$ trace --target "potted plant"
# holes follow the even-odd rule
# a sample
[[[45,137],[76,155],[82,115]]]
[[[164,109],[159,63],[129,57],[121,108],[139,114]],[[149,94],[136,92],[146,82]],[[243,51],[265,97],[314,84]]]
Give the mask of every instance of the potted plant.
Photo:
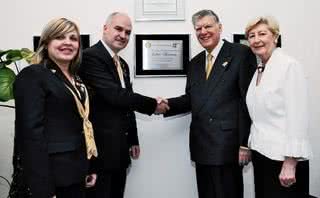
[[[16,69],[16,73],[19,73],[19,69],[16,62],[22,60],[26,60],[29,64],[34,53],[30,50],[26,48],[21,48],[23,49],[18,49],[0,50],[0,102],[5,102],[9,100],[13,99],[13,83],[15,79],[16,74],[15,73],[12,69],[8,67],[9,65],[14,64],[14,65]],[[5,105],[0,105],[0,106],[11,107],[13,106]]]
[[[30,63],[32,57],[34,53],[30,50],[26,48],[21,48],[23,49],[18,49],[0,50],[0,102],[6,102],[12,99],[13,99],[13,84],[15,80],[16,74],[17,73],[19,73],[19,68],[17,64],[17,61],[24,60],[29,63]],[[6,178],[5,177],[0,175],[0,180],[6,181],[4,182],[8,184],[9,188],[11,185],[10,181]],[[12,105],[0,104],[0,108],[1,107],[15,108]],[[16,72],[14,72],[9,66],[8,68],[9,65],[14,66],[16,70]]]

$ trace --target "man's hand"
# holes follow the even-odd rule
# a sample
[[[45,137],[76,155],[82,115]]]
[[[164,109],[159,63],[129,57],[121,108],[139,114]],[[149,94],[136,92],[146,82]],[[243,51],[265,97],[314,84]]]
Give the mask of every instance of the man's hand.
[[[157,106],[154,113],[155,114],[157,115],[166,113],[170,108],[168,104],[168,100],[164,98],[158,97],[156,98],[157,102]]]
[[[140,155],[140,147],[137,145],[132,146],[129,150],[130,154],[130,155],[132,158],[133,159],[138,159]]]
[[[295,183],[296,183],[296,179],[295,174],[296,170],[296,166],[298,162],[295,158],[290,157],[286,157],[283,163],[281,171],[279,175],[279,179],[282,186],[287,187],[289,187]]]
[[[97,174],[89,174],[91,175],[87,175],[85,179],[85,184],[86,188],[90,188],[94,186],[96,182],[97,178]]]
[[[251,160],[251,152],[249,148],[244,147],[240,147],[239,152],[239,165],[242,166],[247,165]]]

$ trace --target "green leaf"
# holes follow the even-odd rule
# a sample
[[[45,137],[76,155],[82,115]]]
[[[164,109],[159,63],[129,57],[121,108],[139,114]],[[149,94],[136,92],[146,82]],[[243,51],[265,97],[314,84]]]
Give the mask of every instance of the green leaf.
[[[13,99],[13,83],[15,79],[15,74],[10,68],[6,67],[6,66],[16,62],[23,59],[30,63],[31,59],[33,56],[34,52],[26,48],[21,48],[23,49],[16,49],[0,50],[0,101],[7,101],[11,99]]]
[[[0,70],[0,101],[4,102],[7,101],[11,99],[13,99],[13,85],[15,78],[16,75],[15,74],[10,68],[6,67],[2,67]]]
[[[11,51],[9,50],[0,50],[0,58],[6,54],[7,54],[8,51]]]
[[[22,54],[24,58],[25,55],[29,56],[28,55],[35,53],[34,52],[27,48],[22,48],[21,50],[21,54]]]
[[[6,58],[7,60],[11,60],[13,62],[18,61],[22,59],[23,59],[23,57],[21,51],[22,50],[18,50],[14,49],[16,50],[9,50],[9,52],[7,54]]]
[[[24,59],[29,63],[30,63],[34,54],[35,53],[27,48],[22,48],[21,50],[21,54],[23,58]]]
[[[0,61],[0,69],[5,66],[9,65],[13,62],[11,60],[7,60],[5,61]]]

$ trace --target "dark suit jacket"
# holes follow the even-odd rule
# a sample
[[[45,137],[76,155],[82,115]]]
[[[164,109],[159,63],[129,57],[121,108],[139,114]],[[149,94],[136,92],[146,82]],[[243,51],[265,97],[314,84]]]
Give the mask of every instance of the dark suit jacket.
[[[44,65],[32,65],[22,70],[17,77],[14,84],[14,94],[16,111],[15,130],[14,155],[19,157],[21,160],[22,171],[25,184],[29,187],[33,197],[38,198],[45,198],[53,195],[56,186],[70,186],[68,185],[83,183],[88,170],[88,161],[86,157],[85,145],[83,132],[83,122],[80,116],[73,96],[65,86],[63,78],[57,70],[54,74],[48,67],[52,64]]]
[[[165,115],[168,116],[191,111],[192,115],[192,119],[190,127],[190,145],[191,159],[198,163],[212,165],[222,165],[228,163],[234,163],[238,162],[238,154],[240,145],[246,146],[249,134],[249,130],[251,121],[248,114],[245,102],[245,98],[247,89],[255,69],[256,61],[255,57],[247,46],[237,44],[233,44],[225,41],[216,59],[211,73],[208,80],[205,79],[205,64],[206,56],[204,51],[195,56],[189,63],[187,78],[186,91],[185,95],[175,98],[169,99],[170,111]]]
[[[130,164],[129,147],[139,144],[138,140],[136,123],[134,111],[150,115],[155,111],[156,105],[156,100],[133,92],[130,82],[130,77],[128,65],[123,59],[120,59],[123,71],[126,88],[122,88],[120,80],[113,59],[100,40],[99,42],[90,48],[85,50],[83,54],[83,60],[79,72],[81,77],[91,90],[92,95],[91,104],[91,120],[93,124],[98,151],[98,159],[94,166],[105,170],[125,168]]]

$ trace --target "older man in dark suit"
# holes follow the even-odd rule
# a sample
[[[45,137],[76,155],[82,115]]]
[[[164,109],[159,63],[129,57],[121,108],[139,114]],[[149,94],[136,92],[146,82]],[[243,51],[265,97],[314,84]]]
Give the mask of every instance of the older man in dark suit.
[[[161,104],[157,105],[157,100],[133,92],[130,80],[129,68],[127,64],[117,53],[127,46],[132,29],[131,20],[125,13],[114,12],[108,18],[103,29],[103,39],[90,48],[84,51],[83,56],[83,61],[80,68],[80,75],[84,81],[92,91],[92,107],[91,118],[95,131],[95,137],[99,155],[93,167],[98,174],[97,182],[96,186],[89,192],[87,197],[106,198],[122,198],[124,193],[126,178],[126,170],[131,161],[129,153],[133,159],[137,159],[140,153],[135,116],[134,111],[150,115],[154,113],[159,113],[163,112],[168,108],[167,105]]]
[[[249,133],[250,121],[245,102],[246,92],[256,66],[256,61],[255,57],[251,52],[248,47],[240,44],[234,44],[220,38],[222,30],[222,26],[217,15],[212,10],[201,10],[193,15],[192,20],[199,43],[206,49],[194,57],[190,62],[188,68],[186,91],[185,95],[176,98],[172,98],[167,101],[171,109],[164,116],[170,116],[191,111],[192,115],[192,120],[190,128],[190,146],[191,158],[196,164],[196,170],[199,198],[239,198],[243,197],[242,165],[249,163],[250,153],[246,147]]]

